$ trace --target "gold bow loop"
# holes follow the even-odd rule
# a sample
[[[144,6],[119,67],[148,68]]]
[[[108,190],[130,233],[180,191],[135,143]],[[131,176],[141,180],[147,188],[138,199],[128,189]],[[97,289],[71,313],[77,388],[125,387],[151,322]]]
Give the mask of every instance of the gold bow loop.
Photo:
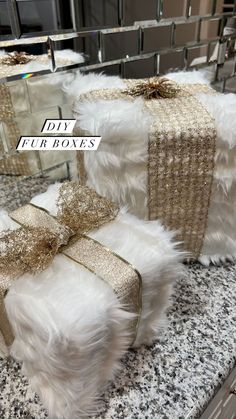
[[[2,232],[0,238],[1,247],[0,260],[0,273],[13,277],[21,275],[27,272],[35,273],[48,267],[61,246],[66,245],[71,237],[76,234],[82,234],[99,227],[103,224],[114,219],[118,212],[118,208],[115,204],[100,196],[93,190],[87,187],[74,182],[65,182],[60,188],[57,203],[58,210],[56,218],[52,216],[44,209],[36,206],[32,204],[28,204],[12,212],[9,216],[23,227],[15,230]]]
[[[95,190],[88,187],[80,185],[75,182],[65,182],[61,187],[59,196],[57,202],[58,209],[57,218],[60,223],[70,228],[77,233],[83,234],[108,222],[113,220],[118,213],[119,208],[116,204],[97,194]]]
[[[181,88],[176,82],[169,79],[165,77],[154,77],[135,82],[132,79],[132,85],[123,91],[123,93],[133,96],[142,96],[146,99],[171,98],[176,96],[178,92],[180,92]],[[128,83],[129,85],[129,80]]]
[[[28,228],[21,227],[21,228],[11,231],[4,231],[0,236],[1,249],[0,258],[0,269],[1,275],[14,278],[26,272],[36,272],[45,269],[52,261],[59,248],[59,240],[56,235],[45,228],[28,227]]]

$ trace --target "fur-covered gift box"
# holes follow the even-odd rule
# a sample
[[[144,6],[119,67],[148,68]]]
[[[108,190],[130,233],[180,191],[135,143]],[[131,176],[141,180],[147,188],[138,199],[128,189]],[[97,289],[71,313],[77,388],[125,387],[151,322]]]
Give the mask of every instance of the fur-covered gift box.
[[[190,251],[193,258],[198,259],[204,264],[215,263],[236,257],[236,98],[235,94],[220,94],[211,89],[208,81],[203,72],[180,73],[167,74],[168,79],[178,82],[181,91],[175,97],[147,99],[145,95],[135,96],[127,91],[136,89],[137,83],[142,84],[146,80],[127,81],[119,78],[93,74],[79,75],[72,85],[68,87],[68,94],[75,96],[74,115],[77,119],[75,134],[102,135],[99,151],[79,153],[80,173],[89,185],[94,187],[101,195],[106,196],[123,205],[127,205],[131,212],[144,219],[159,219],[171,228],[177,230],[186,250]]]
[[[106,199],[98,196],[96,192],[75,182],[68,182],[50,186],[47,192],[33,198],[31,203],[17,209],[9,214],[0,211],[0,330],[8,344],[14,340],[11,350],[12,356],[23,363],[23,370],[49,411],[49,416],[59,419],[75,419],[96,411],[98,399],[108,381],[112,379],[118,368],[120,359],[130,345],[151,344],[162,326],[173,283],[177,277],[183,273],[181,262],[183,256],[173,241],[173,233],[166,231],[159,221],[147,222],[140,220]]]

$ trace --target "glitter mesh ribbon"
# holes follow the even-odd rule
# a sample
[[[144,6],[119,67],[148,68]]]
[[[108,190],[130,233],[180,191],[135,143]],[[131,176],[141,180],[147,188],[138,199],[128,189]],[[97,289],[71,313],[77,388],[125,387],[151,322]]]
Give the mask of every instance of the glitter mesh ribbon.
[[[14,119],[15,115],[13,106],[9,87],[6,84],[0,83],[0,121],[5,127],[8,144],[9,148],[15,149],[15,148],[20,137],[20,132],[16,120]],[[24,152],[16,156],[9,156],[5,158],[0,161],[0,174],[6,174],[29,175],[30,173],[29,163],[27,159],[27,156]],[[2,143],[0,144],[0,155],[5,153]]]
[[[125,309],[137,315],[136,319],[129,322],[130,337],[133,343],[136,336],[137,327],[141,306],[141,276],[132,265],[98,242],[83,234],[114,219],[118,212],[118,207],[89,188],[82,186],[75,182],[66,182],[61,187],[59,192],[57,217],[53,217],[44,209],[30,203],[10,213],[10,217],[22,227],[12,231],[6,231],[2,233],[0,261],[0,329],[8,347],[13,341],[13,336],[4,305],[4,297],[13,280],[26,272],[31,272],[35,273],[44,269],[49,265],[57,252],[61,253],[87,268],[110,285]]]
[[[147,168],[148,176],[148,218],[152,220],[159,219],[168,227],[179,232],[178,239],[183,243],[183,247],[190,252],[191,258],[196,259],[200,254],[203,243],[207,222],[212,187],[216,142],[216,131],[214,121],[207,111],[194,95],[198,93],[215,94],[212,88],[202,84],[180,85],[172,97],[144,100],[144,108],[155,118],[149,129],[148,156]],[[134,92],[141,83],[136,80],[126,80],[127,89],[104,89],[90,91],[80,96],[80,102],[89,101],[122,99],[133,101],[133,96],[129,92]],[[82,183],[86,181],[86,174],[84,168],[83,153],[79,152],[77,156],[79,173]],[[81,131],[78,125],[75,129],[75,134]]]

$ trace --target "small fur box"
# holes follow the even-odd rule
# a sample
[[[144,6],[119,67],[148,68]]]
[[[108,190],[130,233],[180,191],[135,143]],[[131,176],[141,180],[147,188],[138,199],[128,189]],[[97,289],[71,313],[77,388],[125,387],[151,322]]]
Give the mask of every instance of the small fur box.
[[[78,153],[78,159],[81,177],[100,194],[109,198],[122,205],[126,205],[131,212],[140,218],[150,220],[159,219],[172,230],[178,231],[178,239],[183,242],[185,250],[189,251],[192,258],[197,259],[205,265],[232,260],[236,257],[236,116],[236,94],[220,94],[211,89],[204,73],[195,71],[169,74],[164,83],[154,79],[146,80],[123,80],[118,77],[110,77],[95,74],[79,75],[68,88],[68,95],[75,95],[74,116],[78,119],[74,135],[101,135],[102,139],[98,151]],[[163,88],[176,81],[179,91],[175,96],[163,96]],[[155,83],[160,85],[155,92]]]
[[[1,290],[5,284],[9,289],[5,298],[6,318],[12,329],[14,341],[10,349],[12,356],[23,363],[23,369],[34,389],[40,396],[51,417],[59,419],[75,419],[95,413],[98,407],[98,400],[108,382],[112,379],[119,368],[119,361],[130,345],[151,344],[165,322],[165,311],[169,304],[169,297],[176,278],[183,274],[182,253],[176,249],[176,244],[173,240],[174,234],[163,227],[159,221],[143,221],[119,208],[86,187],[82,187],[75,182],[51,185],[46,193],[36,196],[31,203],[8,214],[2,210],[0,214],[0,226],[3,242],[0,260],[3,266],[0,278]],[[17,254],[19,238],[24,233],[29,244],[22,243]],[[18,269],[18,277],[8,286],[8,277]],[[45,256],[39,249],[48,249]],[[30,271],[34,271],[19,274],[21,269]],[[2,331],[7,329],[0,323]],[[10,264],[9,254],[13,256]]]

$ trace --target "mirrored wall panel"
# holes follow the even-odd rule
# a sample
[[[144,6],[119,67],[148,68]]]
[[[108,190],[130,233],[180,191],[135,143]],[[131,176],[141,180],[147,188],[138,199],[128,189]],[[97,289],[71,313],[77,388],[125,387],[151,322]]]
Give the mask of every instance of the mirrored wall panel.
[[[91,28],[97,29],[107,27],[116,27],[120,25],[121,16],[120,15],[120,4],[119,0],[74,0],[75,14],[75,25],[78,30],[85,30]]]
[[[234,0],[145,0],[55,0],[0,0],[0,81],[5,81],[20,78],[29,78],[77,68],[84,72],[95,71],[103,71],[109,74],[119,74],[123,77],[138,77],[138,74],[144,74],[144,63],[147,63],[146,74],[162,74],[173,69],[197,68],[206,65],[213,65],[216,76],[221,73],[218,67],[235,55],[236,25],[236,5]]]
[[[0,36],[8,36],[12,34],[11,28],[10,17],[8,10],[8,6],[6,1],[0,1]]]

